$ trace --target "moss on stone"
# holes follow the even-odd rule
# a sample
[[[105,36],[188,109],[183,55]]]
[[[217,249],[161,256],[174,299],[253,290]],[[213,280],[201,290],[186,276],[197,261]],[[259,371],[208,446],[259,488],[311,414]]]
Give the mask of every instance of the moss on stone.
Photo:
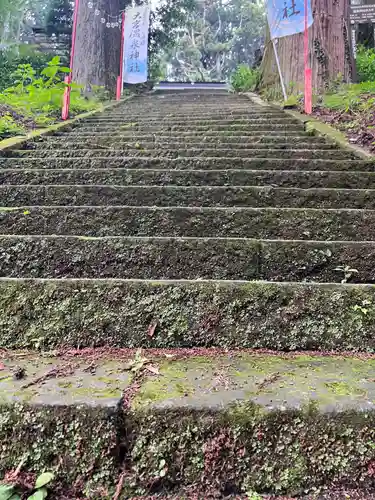
[[[141,347],[190,347],[201,346],[266,348],[289,350],[303,349],[320,350],[374,350],[375,289],[371,286],[367,287],[300,285],[289,285],[255,282],[245,284],[194,282],[183,283],[100,281],[14,281],[1,280],[0,307],[2,313],[0,320],[0,347],[7,348],[37,347],[43,350],[63,345],[82,347],[102,346]],[[150,323],[157,321],[157,330],[152,338],[147,334]],[[358,305],[366,304],[367,315],[354,308]]]
[[[373,415],[348,412],[338,415],[318,415],[313,406],[300,411],[271,412],[267,414],[253,404],[243,404],[219,415],[208,412],[180,411],[164,411],[154,414],[138,412],[132,416],[137,432],[131,454],[137,486],[146,490],[152,478],[159,477],[158,486],[170,488],[195,484],[207,491],[214,489],[219,495],[234,487],[239,494],[250,490],[269,493],[295,495],[309,489],[329,484],[358,486],[358,477],[363,488],[373,483],[366,464],[374,458],[374,451],[368,442],[368,436],[361,438],[362,429],[372,425]],[[162,458],[166,461],[168,468],[167,474],[161,479],[159,465]]]
[[[149,403],[156,403],[192,394],[194,390],[193,383],[186,378],[188,370],[194,372],[197,378],[199,378],[199,373],[212,367],[212,361],[203,357],[201,358],[195,358],[187,364],[185,361],[165,362],[159,365],[160,377],[150,379],[144,383],[133,402],[133,408],[140,408],[151,405]]]
[[[338,488],[352,486],[365,489],[372,486],[373,477],[370,465],[375,459],[375,411],[337,409],[333,412],[322,412],[321,403],[327,403],[323,397],[292,409],[293,391],[300,392],[302,385],[306,387],[318,364],[325,369],[318,376],[322,382],[336,375],[328,389],[334,402],[361,396],[356,390],[356,383],[373,375],[374,365],[360,359],[349,359],[340,357],[288,356],[281,357],[230,353],[216,358],[201,357],[178,360],[159,361],[160,375],[145,380],[130,409],[120,402],[115,409],[93,408],[85,406],[33,406],[26,404],[0,404],[0,476],[25,459],[23,471],[37,473],[47,469],[56,472],[59,485],[74,485],[73,499],[83,497],[82,488],[86,486],[84,493],[87,498],[96,498],[103,487],[111,498],[125,467],[128,474],[124,493],[127,498],[162,490],[166,494],[194,485],[202,499],[211,493],[219,497],[233,490],[240,495],[250,490],[262,493],[294,496],[306,491],[333,485]],[[230,389],[236,391],[236,366],[250,378],[255,375],[261,382],[264,378],[259,368],[270,378],[278,369],[281,376],[294,381],[295,387],[287,393],[289,400],[283,409],[277,402],[273,407],[254,402],[266,394],[274,402],[271,385],[251,395],[254,401],[238,401],[232,404],[221,404],[211,408],[209,404],[188,407],[181,402],[190,399],[198,386],[203,396],[209,392],[203,378],[215,380],[218,375],[229,376]],[[163,408],[160,403],[174,399],[178,401]],[[340,380],[340,370],[344,373],[346,379]],[[281,379],[273,384],[282,388]],[[194,375],[194,382],[189,383],[189,375]],[[352,377],[354,382],[345,382]]]
[[[199,237],[245,237],[263,239],[335,240],[371,241],[375,232],[375,211],[286,209],[208,208],[198,207],[194,208],[110,207],[32,207],[30,217],[16,211],[0,212],[0,220],[3,234],[40,234],[41,228],[45,234],[98,236],[172,236]]]
[[[123,149],[81,149],[75,150],[55,149],[53,154],[62,155],[66,158],[97,158],[100,151],[100,157],[111,159],[122,155],[131,154],[132,157],[150,157],[150,156],[175,159],[192,157],[205,158],[222,158],[233,154],[233,149],[229,148],[193,149],[177,149],[173,150],[155,149],[150,150],[142,149],[127,150],[125,146]],[[305,159],[340,160],[355,159],[354,155],[340,150],[317,150],[291,149],[286,150],[273,148],[267,150],[267,158],[284,159],[298,159],[302,156]],[[51,154],[51,150],[13,150],[7,155],[13,158],[48,158]],[[265,155],[265,149],[236,150],[236,158],[263,158]]]
[[[45,184],[58,185],[62,184],[91,185],[153,185],[212,186],[236,185],[241,186],[264,186],[268,185],[284,187],[313,188],[375,189],[375,172],[338,172],[274,170],[255,170],[256,165],[249,164],[247,169],[235,165],[232,170],[229,163],[216,169],[210,170],[204,169],[206,165],[201,165],[201,170],[168,169],[169,164],[159,165],[165,169],[155,169],[149,168],[139,169],[113,168],[111,164],[106,168],[90,168],[89,162],[86,168],[78,168],[52,169],[43,168],[25,169],[16,168],[12,162],[11,169],[0,169],[0,184],[26,185],[31,184],[40,185]],[[276,162],[275,169],[279,166]],[[327,168],[332,168],[328,163]]]
[[[19,403],[11,405],[0,405],[0,439],[2,444],[0,452],[0,475],[3,475],[24,460],[23,469],[32,472],[41,472],[47,470],[51,470],[56,473],[58,480],[62,483],[70,486],[79,479],[87,484],[88,489],[110,484],[117,471],[116,467],[117,439],[116,423],[117,415],[111,410],[103,408],[43,406],[37,407]]]
[[[362,390],[344,382],[330,382],[326,384],[327,388],[335,394],[341,396],[349,396],[354,394],[358,394],[365,395],[366,391]]]
[[[41,169],[46,170],[71,168],[75,170],[82,169],[108,168],[149,169],[196,170],[203,169],[208,170],[228,168],[262,170],[286,170],[299,171],[303,170],[316,171],[326,170],[348,172],[356,171],[363,172],[373,172],[374,164],[370,161],[352,160],[304,159],[300,158],[292,159],[268,158],[239,158],[231,156],[231,158],[180,158],[176,159],[170,158],[124,158],[117,156],[109,158],[102,157],[88,158],[29,158],[25,156],[21,158],[0,158],[0,168],[11,169]]]
[[[1,202],[15,208],[24,205],[43,205],[48,206],[83,205],[94,206],[98,205],[141,206],[159,206],[219,207],[290,208],[328,208],[375,209],[375,190],[335,189],[312,189],[260,187],[228,186],[99,186],[92,185],[80,186],[33,186],[27,185],[23,186],[3,185],[0,189]]]

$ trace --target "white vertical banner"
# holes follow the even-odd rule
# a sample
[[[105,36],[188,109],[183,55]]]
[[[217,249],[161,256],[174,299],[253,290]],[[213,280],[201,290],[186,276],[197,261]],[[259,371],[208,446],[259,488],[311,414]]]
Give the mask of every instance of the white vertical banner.
[[[126,10],[125,17],[124,40],[124,65],[123,78],[125,83],[134,84],[142,83],[147,81],[148,71],[148,40],[150,16],[150,9],[149,5],[144,5],[133,7]]]

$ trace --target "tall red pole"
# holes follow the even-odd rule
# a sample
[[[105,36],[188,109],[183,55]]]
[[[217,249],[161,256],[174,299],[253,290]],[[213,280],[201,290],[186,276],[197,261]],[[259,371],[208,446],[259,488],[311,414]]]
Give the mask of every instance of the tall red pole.
[[[305,114],[312,114],[312,70],[309,66],[309,48],[308,25],[308,0],[304,0],[304,54],[304,62],[305,84]]]
[[[120,66],[119,75],[117,81],[117,85],[116,100],[120,100],[121,98],[123,87],[123,73],[124,57],[124,53],[125,31],[125,12],[123,12],[122,15],[122,21],[121,38],[120,59]]]
[[[66,86],[64,91],[62,113],[62,120],[65,120],[69,118],[70,96],[71,90],[72,76],[74,60],[75,53],[76,39],[78,16],[79,4],[80,0],[75,0],[72,31],[71,53],[70,56],[70,73],[65,79]]]

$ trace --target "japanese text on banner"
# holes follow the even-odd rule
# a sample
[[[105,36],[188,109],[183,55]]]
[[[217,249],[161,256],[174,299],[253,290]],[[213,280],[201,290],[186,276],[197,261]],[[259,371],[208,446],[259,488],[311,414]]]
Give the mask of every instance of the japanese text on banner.
[[[148,67],[148,37],[149,27],[150,9],[148,5],[144,5],[132,8],[129,8],[126,12],[125,16],[124,39],[124,83],[135,84],[142,83],[147,81]]]
[[[279,38],[303,32],[305,28],[305,0],[267,0],[267,14],[271,37],[272,39]],[[313,24],[313,19],[310,0],[308,0],[308,28]]]

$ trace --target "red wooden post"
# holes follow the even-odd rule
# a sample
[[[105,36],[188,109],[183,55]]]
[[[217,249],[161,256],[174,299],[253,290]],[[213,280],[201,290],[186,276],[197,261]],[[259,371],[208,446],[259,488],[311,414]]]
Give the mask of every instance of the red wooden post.
[[[305,114],[312,114],[312,70],[309,66],[309,50],[308,27],[308,0],[304,0],[304,19],[305,23],[304,36],[304,62],[305,84],[305,100],[304,98],[305,106]]]
[[[72,75],[74,59],[75,52],[76,38],[78,17],[79,1],[81,0],[75,0],[74,13],[73,17],[72,38],[71,46],[70,63],[70,73],[66,76],[65,80],[66,86],[64,91],[62,113],[62,120],[66,120],[69,118],[70,96],[71,91]]]
[[[124,56],[124,52],[125,30],[125,12],[123,12],[122,15],[122,21],[121,38],[120,59],[120,68],[119,75],[117,81],[117,86],[116,99],[120,101],[123,89],[123,74]]]

